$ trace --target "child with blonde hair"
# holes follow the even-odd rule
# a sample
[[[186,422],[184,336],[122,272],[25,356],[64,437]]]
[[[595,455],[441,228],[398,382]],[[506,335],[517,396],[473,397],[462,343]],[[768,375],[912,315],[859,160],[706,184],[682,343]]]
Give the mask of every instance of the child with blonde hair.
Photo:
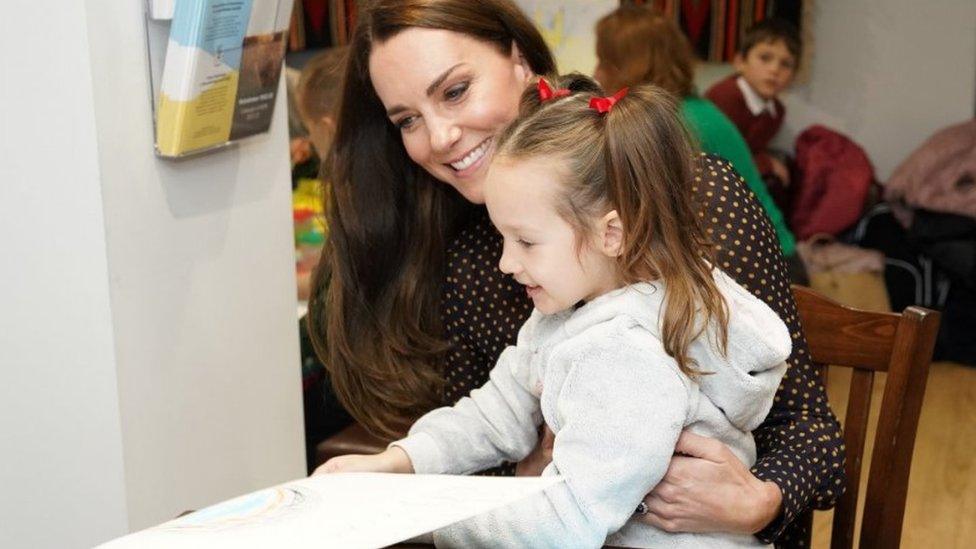
[[[317,472],[371,471],[432,474],[468,474],[526,457],[535,447],[542,422],[555,433],[552,461],[542,473],[566,479],[537,495],[434,532],[438,547],[599,547],[605,544],[633,547],[753,547],[760,544],[753,536],[725,534],[669,534],[638,520],[644,496],[663,478],[683,428],[722,441],[747,466],[756,460],[752,431],[768,413],[792,347],[787,328],[772,310],[711,264],[711,250],[692,204],[691,182],[696,155],[670,95],[655,86],[641,86],[606,97],[591,79],[574,74],[549,83],[543,79],[523,96],[520,117],[498,139],[484,189],[489,216],[505,240],[499,268],[524,286],[536,309],[519,332],[517,344],[504,350],[487,383],[453,406],[436,409],[419,419],[404,438],[376,456],[344,456],[330,460]]]

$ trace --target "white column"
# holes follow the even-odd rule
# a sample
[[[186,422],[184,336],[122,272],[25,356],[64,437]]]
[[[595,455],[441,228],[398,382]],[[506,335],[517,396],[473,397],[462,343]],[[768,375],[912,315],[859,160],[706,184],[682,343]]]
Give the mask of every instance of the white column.
[[[154,158],[142,3],[125,0],[49,3],[13,0],[0,19],[3,68],[0,89],[0,369],[0,547],[86,547],[228,497],[301,476],[304,472],[301,397],[291,236],[289,168],[284,93],[280,93],[272,132],[231,150],[176,163]]]

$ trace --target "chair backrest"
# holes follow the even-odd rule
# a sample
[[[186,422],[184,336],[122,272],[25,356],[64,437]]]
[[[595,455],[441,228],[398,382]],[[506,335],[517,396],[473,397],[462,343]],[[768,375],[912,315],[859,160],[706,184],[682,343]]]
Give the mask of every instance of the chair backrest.
[[[887,372],[868,479],[860,537],[860,549],[899,547],[913,449],[921,406],[939,323],[939,313],[918,307],[910,307],[900,314],[862,311],[846,307],[818,294],[809,288],[793,285],[800,318],[813,360],[819,363],[853,368],[847,413],[843,423],[847,457],[846,466],[846,491],[838,501],[834,514],[831,549],[850,548],[853,544],[861,469],[875,372]]]

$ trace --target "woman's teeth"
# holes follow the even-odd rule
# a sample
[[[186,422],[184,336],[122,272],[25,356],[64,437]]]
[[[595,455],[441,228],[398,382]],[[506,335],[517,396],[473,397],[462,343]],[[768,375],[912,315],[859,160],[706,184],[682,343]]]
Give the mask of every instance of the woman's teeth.
[[[490,139],[485,141],[463,158],[456,162],[450,163],[451,167],[458,171],[466,169],[483,157],[487,150],[490,143]]]

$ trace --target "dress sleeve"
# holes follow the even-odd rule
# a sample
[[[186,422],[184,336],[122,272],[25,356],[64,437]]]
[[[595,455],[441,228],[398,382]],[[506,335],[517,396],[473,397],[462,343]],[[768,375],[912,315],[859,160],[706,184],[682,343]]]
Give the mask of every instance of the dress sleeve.
[[[737,282],[770,306],[788,326],[792,337],[793,351],[788,361],[789,367],[775,397],[773,406],[765,421],[753,433],[756,438],[758,457],[752,471],[758,478],[775,482],[783,493],[782,514],[756,536],[761,540],[785,547],[803,547],[809,543],[808,521],[809,510],[830,508],[844,489],[844,448],[839,423],[829,407],[822,379],[822,367],[812,361],[800,326],[784,260],[778,249],[775,233],[760,205],[731,166],[721,160],[703,155],[693,188],[699,204],[699,213],[708,236],[715,246],[717,265]]]

